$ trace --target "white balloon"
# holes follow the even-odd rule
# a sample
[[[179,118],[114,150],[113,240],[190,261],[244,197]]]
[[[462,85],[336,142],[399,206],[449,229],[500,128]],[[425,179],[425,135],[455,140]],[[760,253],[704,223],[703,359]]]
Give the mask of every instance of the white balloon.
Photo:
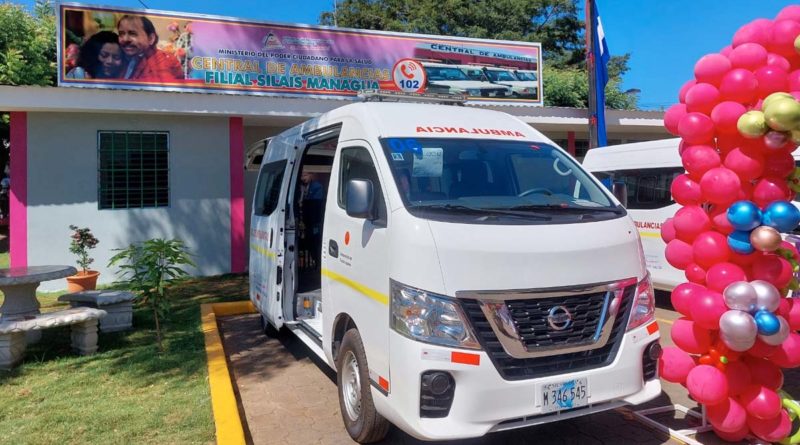
[[[728,308],[734,310],[739,310],[748,312],[755,311],[758,297],[755,289],[747,281],[737,281],[727,286],[723,293],[725,302]]]
[[[760,339],[765,343],[769,345],[777,346],[783,343],[789,335],[790,331],[790,328],[787,321],[781,316],[776,316],[779,321],[780,325],[779,331],[777,333],[768,336],[759,334],[758,337]]]
[[[745,351],[751,348],[754,344],[757,337],[757,326],[753,317],[746,312],[738,310],[729,310],[722,315],[719,322],[720,330],[720,338],[731,350],[739,352]]]
[[[767,310],[774,313],[778,308],[780,304],[781,295],[779,290],[775,286],[768,282],[763,280],[756,280],[749,283],[754,288],[757,295],[757,309]]]

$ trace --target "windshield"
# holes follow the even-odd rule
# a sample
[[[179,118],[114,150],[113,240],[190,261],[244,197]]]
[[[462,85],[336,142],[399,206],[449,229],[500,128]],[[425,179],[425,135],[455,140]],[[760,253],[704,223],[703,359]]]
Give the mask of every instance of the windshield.
[[[463,70],[467,75],[469,79],[473,80],[482,81],[486,81],[487,79],[483,72],[480,68],[465,68],[467,69],[463,69]]]
[[[486,72],[491,81],[515,81],[517,80],[509,71],[497,70],[487,70]]]
[[[535,81],[537,80],[536,75],[534,72],[530,71],[518,71],[517,70],[516,75],[519,80],[526,81]]]
[[[387,138],[381,140],[397,186],[409,211],[418,216],[429,217],[432,210],[440,213],[479,214],[523,217],[530,216],[538,221],[551,220],[568,214],[573,218],[583,213],[603,213],[624,214],[624,210],[614,205],[606,193],[569,156],[549,145],[527,142],[468,139],[426,138]]]
[[[469,80],[466,74],[458,68],[424,66],[429,81],[456,81]]]

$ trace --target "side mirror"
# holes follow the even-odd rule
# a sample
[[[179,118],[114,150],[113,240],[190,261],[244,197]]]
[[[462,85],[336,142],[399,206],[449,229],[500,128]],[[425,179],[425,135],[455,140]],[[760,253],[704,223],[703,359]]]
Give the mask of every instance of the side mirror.
[[[372,182],[370,180],[358,179],[352,179],[347,182],[346,197],[346,213],[350,216],[356,218],[362,218],[370,221],[376,219],[374,201],[374,191]]]
[[[627,184],[624,182],[613,181],[612,186],[612,193],[616,199],[620,202],[623,207],[627,207],[628,203],[628,193]]]

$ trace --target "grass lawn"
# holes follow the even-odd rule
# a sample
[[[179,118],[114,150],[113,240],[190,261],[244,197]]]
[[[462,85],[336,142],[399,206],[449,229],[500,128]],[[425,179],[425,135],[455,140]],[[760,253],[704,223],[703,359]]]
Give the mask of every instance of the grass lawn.
[[[71,353],[68,328],[45,330],[41,342],[28,348],[24,363],[12,371],[0,371],[0,444],[53,444],[76,443],[118,444],[137,443],[180,444],[213,443],[215,438],[208,386],[204,340],[200,322],[200,304],[247,299],[247,276],[222,276],[190,280],[175,286],[173,293],[173,312],[166,324],[165,353],[159,356],[155,343],[154,322],[150,311],[140,307],[134,311],[134,330],[126,333],[100,334],[99,352],[94,356],[80,357]],[[42,311],[58,309],[57,294],[41,294]]]

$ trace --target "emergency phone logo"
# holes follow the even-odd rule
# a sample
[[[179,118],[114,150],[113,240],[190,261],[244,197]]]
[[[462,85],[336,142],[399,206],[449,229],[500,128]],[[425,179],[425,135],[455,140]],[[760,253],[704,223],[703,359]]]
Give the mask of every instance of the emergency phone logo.
[[[424,92],[427,79],[425,71],[422,65],[414,59],[400,59],[394,66],[392,72],[392,76],[394,84],[400,91],[407,92],[420,93]]]

